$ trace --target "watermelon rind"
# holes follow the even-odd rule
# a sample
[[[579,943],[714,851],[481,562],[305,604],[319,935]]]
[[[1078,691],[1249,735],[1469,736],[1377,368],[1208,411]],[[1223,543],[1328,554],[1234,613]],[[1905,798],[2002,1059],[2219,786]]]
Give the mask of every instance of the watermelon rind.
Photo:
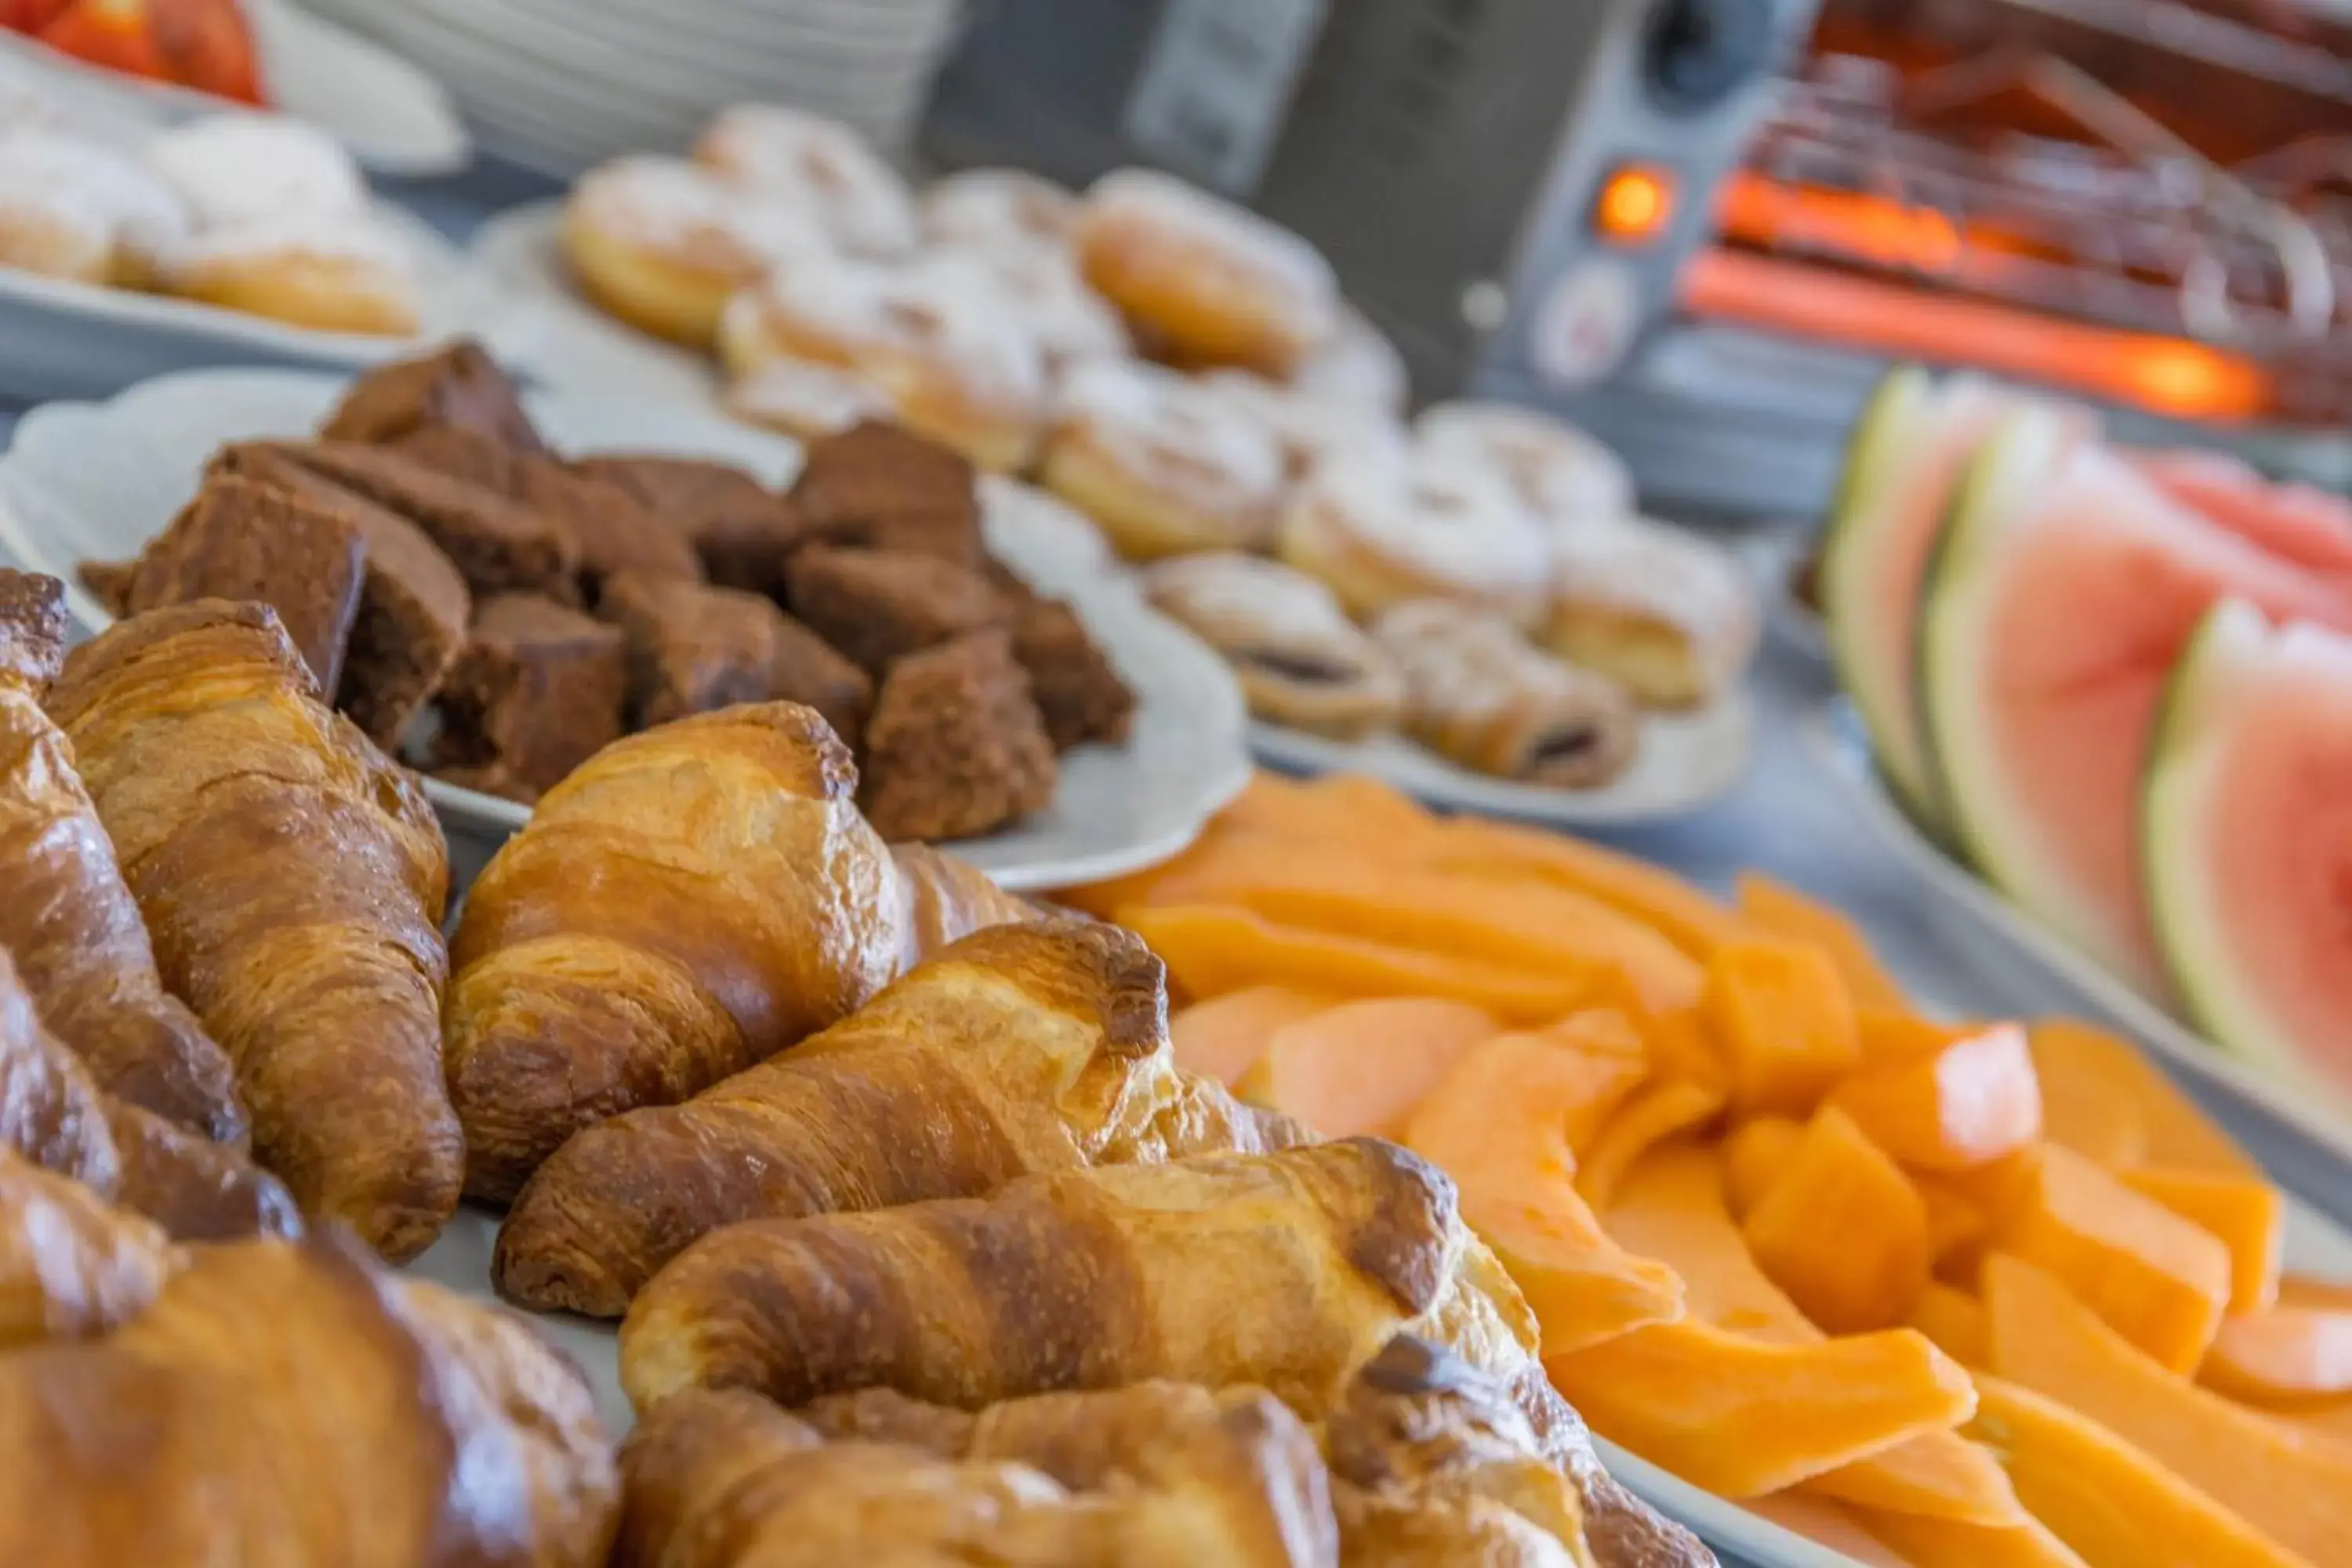
[[[1927,371],[1914,365],[1899,367],[1885,376],[1873,394],[1849,440],[1845,463],[1823,533],[1821,586],[1824,621],[1840,680],[1864,725],[1880,771],[1905,814],[1932,834],[1940,833],[1945,813],[1921,740],[1893,703],[1890,671],[1882,655],[1881,622],[1890,610],[1873,590],[1887,491],[1898,482],[1934,423],[1944,395]]]

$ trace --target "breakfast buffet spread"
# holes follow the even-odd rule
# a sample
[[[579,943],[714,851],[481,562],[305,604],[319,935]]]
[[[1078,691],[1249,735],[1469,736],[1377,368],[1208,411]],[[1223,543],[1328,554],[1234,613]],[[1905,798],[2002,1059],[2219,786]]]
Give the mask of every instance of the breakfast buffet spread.
[[[1847,915],[1759,874],[1726,899],[1590,839],[1432,807],[1379,773],[1377,742],[1549,795],[1605,791],[1675,726],[1738,703],[1759,631],[1757,587],[1717,542],[1644,517],[1608,449],[1549,416],[1480,403],[1407,410],[1404,367],[1305,241],[1168,175],[1129,169],[1075,194],[1012,170],[953,174],[919,191],[842,127],[750,105],[718,115],[687,158],[625,157],[581,178],[561,238],[575,287],[618,320],[722,364],[735,443],[622,407],[583,440],[524,373],[459,338],[331,385],[268,382],[299,422],[229,408],[191,445],[155,396],[29,418],[0,475],[0,540],[76,540],[48,574],[0,565],[0,1563],[688,1568],[895,1563],[1706,1568],[1696,1522],[1758,1562],[1937,1568],[2328,1568],[2352,1536],[2352,1291],[2326,1226],[2191,1095],[2202,1069],[2081,1017],[1959,1017],[1907,991]],[[2200,458],[2120,452],[2081,410],[1904,372],[1864,421],[1811,586],[1883,777],[1925,835],[2243,1057],[2326,1086],[2352,1012],[2343,895],[2352,510]],[[363,332],[414,333],[349,160],[290,121],[198,120],[127,153],[49,127],[0,129],[0,267]],[[1129,634],[1160,627],[1262,728],[1367,749],[1306,781],[1247,772],[1239,725],[1183,735],[1213,782],[1165,843],[1139,808],[1172,690]],[[1108,754],[1134,767],[1095,795],[1123,850],[1024,898],[964,859],[1067,803],[1067,779]],[[168,502],[130,534],[26,475],[115,460]],[[512,811],[477,876],[453,863],[454,788]]]

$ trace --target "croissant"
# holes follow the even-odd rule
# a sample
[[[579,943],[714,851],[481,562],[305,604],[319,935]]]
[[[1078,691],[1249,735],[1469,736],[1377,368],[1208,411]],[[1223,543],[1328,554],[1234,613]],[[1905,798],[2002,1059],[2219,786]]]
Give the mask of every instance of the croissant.
[[[173,1258],[170,1242],[153,1224],[109,1206],[93,1190],[0,1150],[0,1352],[47,1340],[90,1337],[111,1328],[146,1309],[160,1289]]]
[[[493,1271],[501,1293],[521,1305],[614,1317],[668,1259],[708,1231],[742,1220],[887,1208],[934,1198],[979,1196],[1022,1174],[1077,1169],[1108,1158],[1129,1163],[1282,1145],[1304,1137],[1278,1119],[1253,1111],[1175,1068],[1166,1033],[1164,967],[1131,932],[1090,921],[1062,920],[981,930],[919,966],[855,1014],[774,1059],[725,1080],[681,1105],[636,1110],[575,1134],[524,1185],[499,1234]],[[1212,1099],[1224,1109],[1221,1119],[1186,1113]]]
[[[921,941],[937,942],[962,920],[1013,913],[938,858],[894,859],[855,807],[856,773],[847,752],[812,709],[771,702],[721,710],[653,729],[605,748],[541,800],[527,828],[502,847],[470,892],[453,949],[457,972],[446,1014],[450,1085],[468,1139],[467,1192],[502,1203],[575,1131],[636,1107],[677,1103],[838,1021],[880,990]]]
[[[427,1245],[457,1205],[463,1138],[442,1081],[438,1004],[447,963],[439,925],[447,887],[446,845],[418,784],[320,700],[308,670],[272,613],[264,605],[203,600],[138,616],[73,651],[47,701],[77,749],[84,776],[150,929],[163,975],[227,1048],[253,1121],[256,1155],[286,1180],[309,1214],[341,1220],[389,1258],[409,1258]]]
[[[1214,1423],[1200,1423],[1163,1446],[1151,1465],[1117,1489],[1077,1493],[1020,1464],[943,1458],[908,1447],[856,1441],[827,1445],[814,1429],[754,1395],[696,1391],[664,1403],[641,1422],[622,1452],[626,1503],[614,1568],[834,1568],[847,1563],[1008,1568],[1327,1568],[1338,1560],[1325,1477],[1309,1433],[1276,1402],[1258,1394],[1220,1403]]]
[[[227,1058],[184,1005],[163,990],[147,933],[104,828],[76,770],[71,748],[37,701],[63,659],[66,630],[62,584],[0,568],[0,878],[10,892],[0,903],[0,945],[10,949],[48,1027],[84,1058],[98,1083],[110,1093],[222,1142],[243,1142],[247,1131]]]
[[[221,1239],[260,1233],[289,1234],[299,1229],[299,1216],[287,1190],[231,1147],[212,1143],[96,1089],[83,1063],[44,1030],[4,948],[0,950],[0,1147],[160,1223],[172,1235],[183,1240]]]
[[[890,849],[897,886],[902,942],[895,972],[901,973],[964,936],[988,927],[1025,922],[1039,918],[1041,910],[1003,889],[983,873],[965,862],[921,843],[893,845]]]
[[[35,1346],[0,1359],[0,1560],[16,1568],[195,1568],[222,1563],[258,1568],[601,1568],[611,1538],[617,1481],[583,1382],[521,1328],[485,1321],[481,1310],[384,1275],[345,1243],[257,1241],[196,1250],[146,1311],[100,1342]]]

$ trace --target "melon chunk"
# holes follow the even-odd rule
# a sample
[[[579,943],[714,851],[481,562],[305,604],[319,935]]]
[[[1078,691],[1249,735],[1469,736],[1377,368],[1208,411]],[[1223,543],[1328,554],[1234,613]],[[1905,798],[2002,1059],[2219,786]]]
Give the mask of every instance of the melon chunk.
[[[1920,642],[1927,733],[1958,839],[1979,868],[2023,910],[2152,996],[2168,991],[2142,877],[2138,808],[2165,684],[2207,612],[2227,597],[2243,597],[2278,616],[2352,626],[2352,596],[2170,501],[2120,455],[2074,439],[2064,418],[2043,409],[2016,412],[1975,459],[1948,520],[1929,580]],[[2290,925],[2315,907],[2301,900],[2263,929]],[[2286,832],[2307,843],[2308,825],[2292,817]]]
[[[1395,997],[1347,1003],[1292,1022],[1276,1031],[1259,1062],[1240,1081],[1244,1097],[1290,1115],[1328,1138],[1397,1137],[1412,1109],[1475,1047],[1501,1032],[1494,1016],[1470,1004],[1437,997]]]
[[[2352,502],[2305,485],[2273,483],[2238,458],[2212,451],[2179,450],[2147,454],[2139,460],[2142,470],[2167,494],[2227,529],[2276,554],[2320,574],[2336,575],[2352,584]]]
[[[1181,1010],[1170,1020],[1170,1036],[1177,1065],[1234,1088],[1259,1062],[1277,1030],[1336,1005],[1337,997],[1276,985],[1246,987]]]
[[[2304,624],[2273,629],[2249,605],[2229,604],[2207,616],[2173,678],[2147,770],[2143,847],[2157,935],[2183,998],[2201,1026],[2224,1048],[2258,1060],[2340,1104],[2352,1103],[2352,638]]]

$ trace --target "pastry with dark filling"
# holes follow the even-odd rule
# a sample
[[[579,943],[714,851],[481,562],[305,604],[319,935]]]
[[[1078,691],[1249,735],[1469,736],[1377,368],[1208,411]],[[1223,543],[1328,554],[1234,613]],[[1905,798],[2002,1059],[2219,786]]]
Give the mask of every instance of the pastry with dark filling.
[[[1561,788],[1597,788],[1622,774],[1638,752],[1641,721],[1627,691],[1604,677],[1549,657],[1530,645],[1508,621],[1477,606],[1432,599],[1399,605],[1381,616],[1372,633],[1403,673],[1407,692],[1405,726],[1413,738],[1462,767],[1504,779]]]
[[[1180,558],[1154,567],[1146,575],[1147,592],[1155,606],[1198,635],[1231,664],[1254,716],[1339,740],[1357,740],[1395,727],[1402,714],[1404,686],[1389,655],[1350,622],[1328,587],[1302,574],[1272,560],[1238,554],[1206,554]]]

